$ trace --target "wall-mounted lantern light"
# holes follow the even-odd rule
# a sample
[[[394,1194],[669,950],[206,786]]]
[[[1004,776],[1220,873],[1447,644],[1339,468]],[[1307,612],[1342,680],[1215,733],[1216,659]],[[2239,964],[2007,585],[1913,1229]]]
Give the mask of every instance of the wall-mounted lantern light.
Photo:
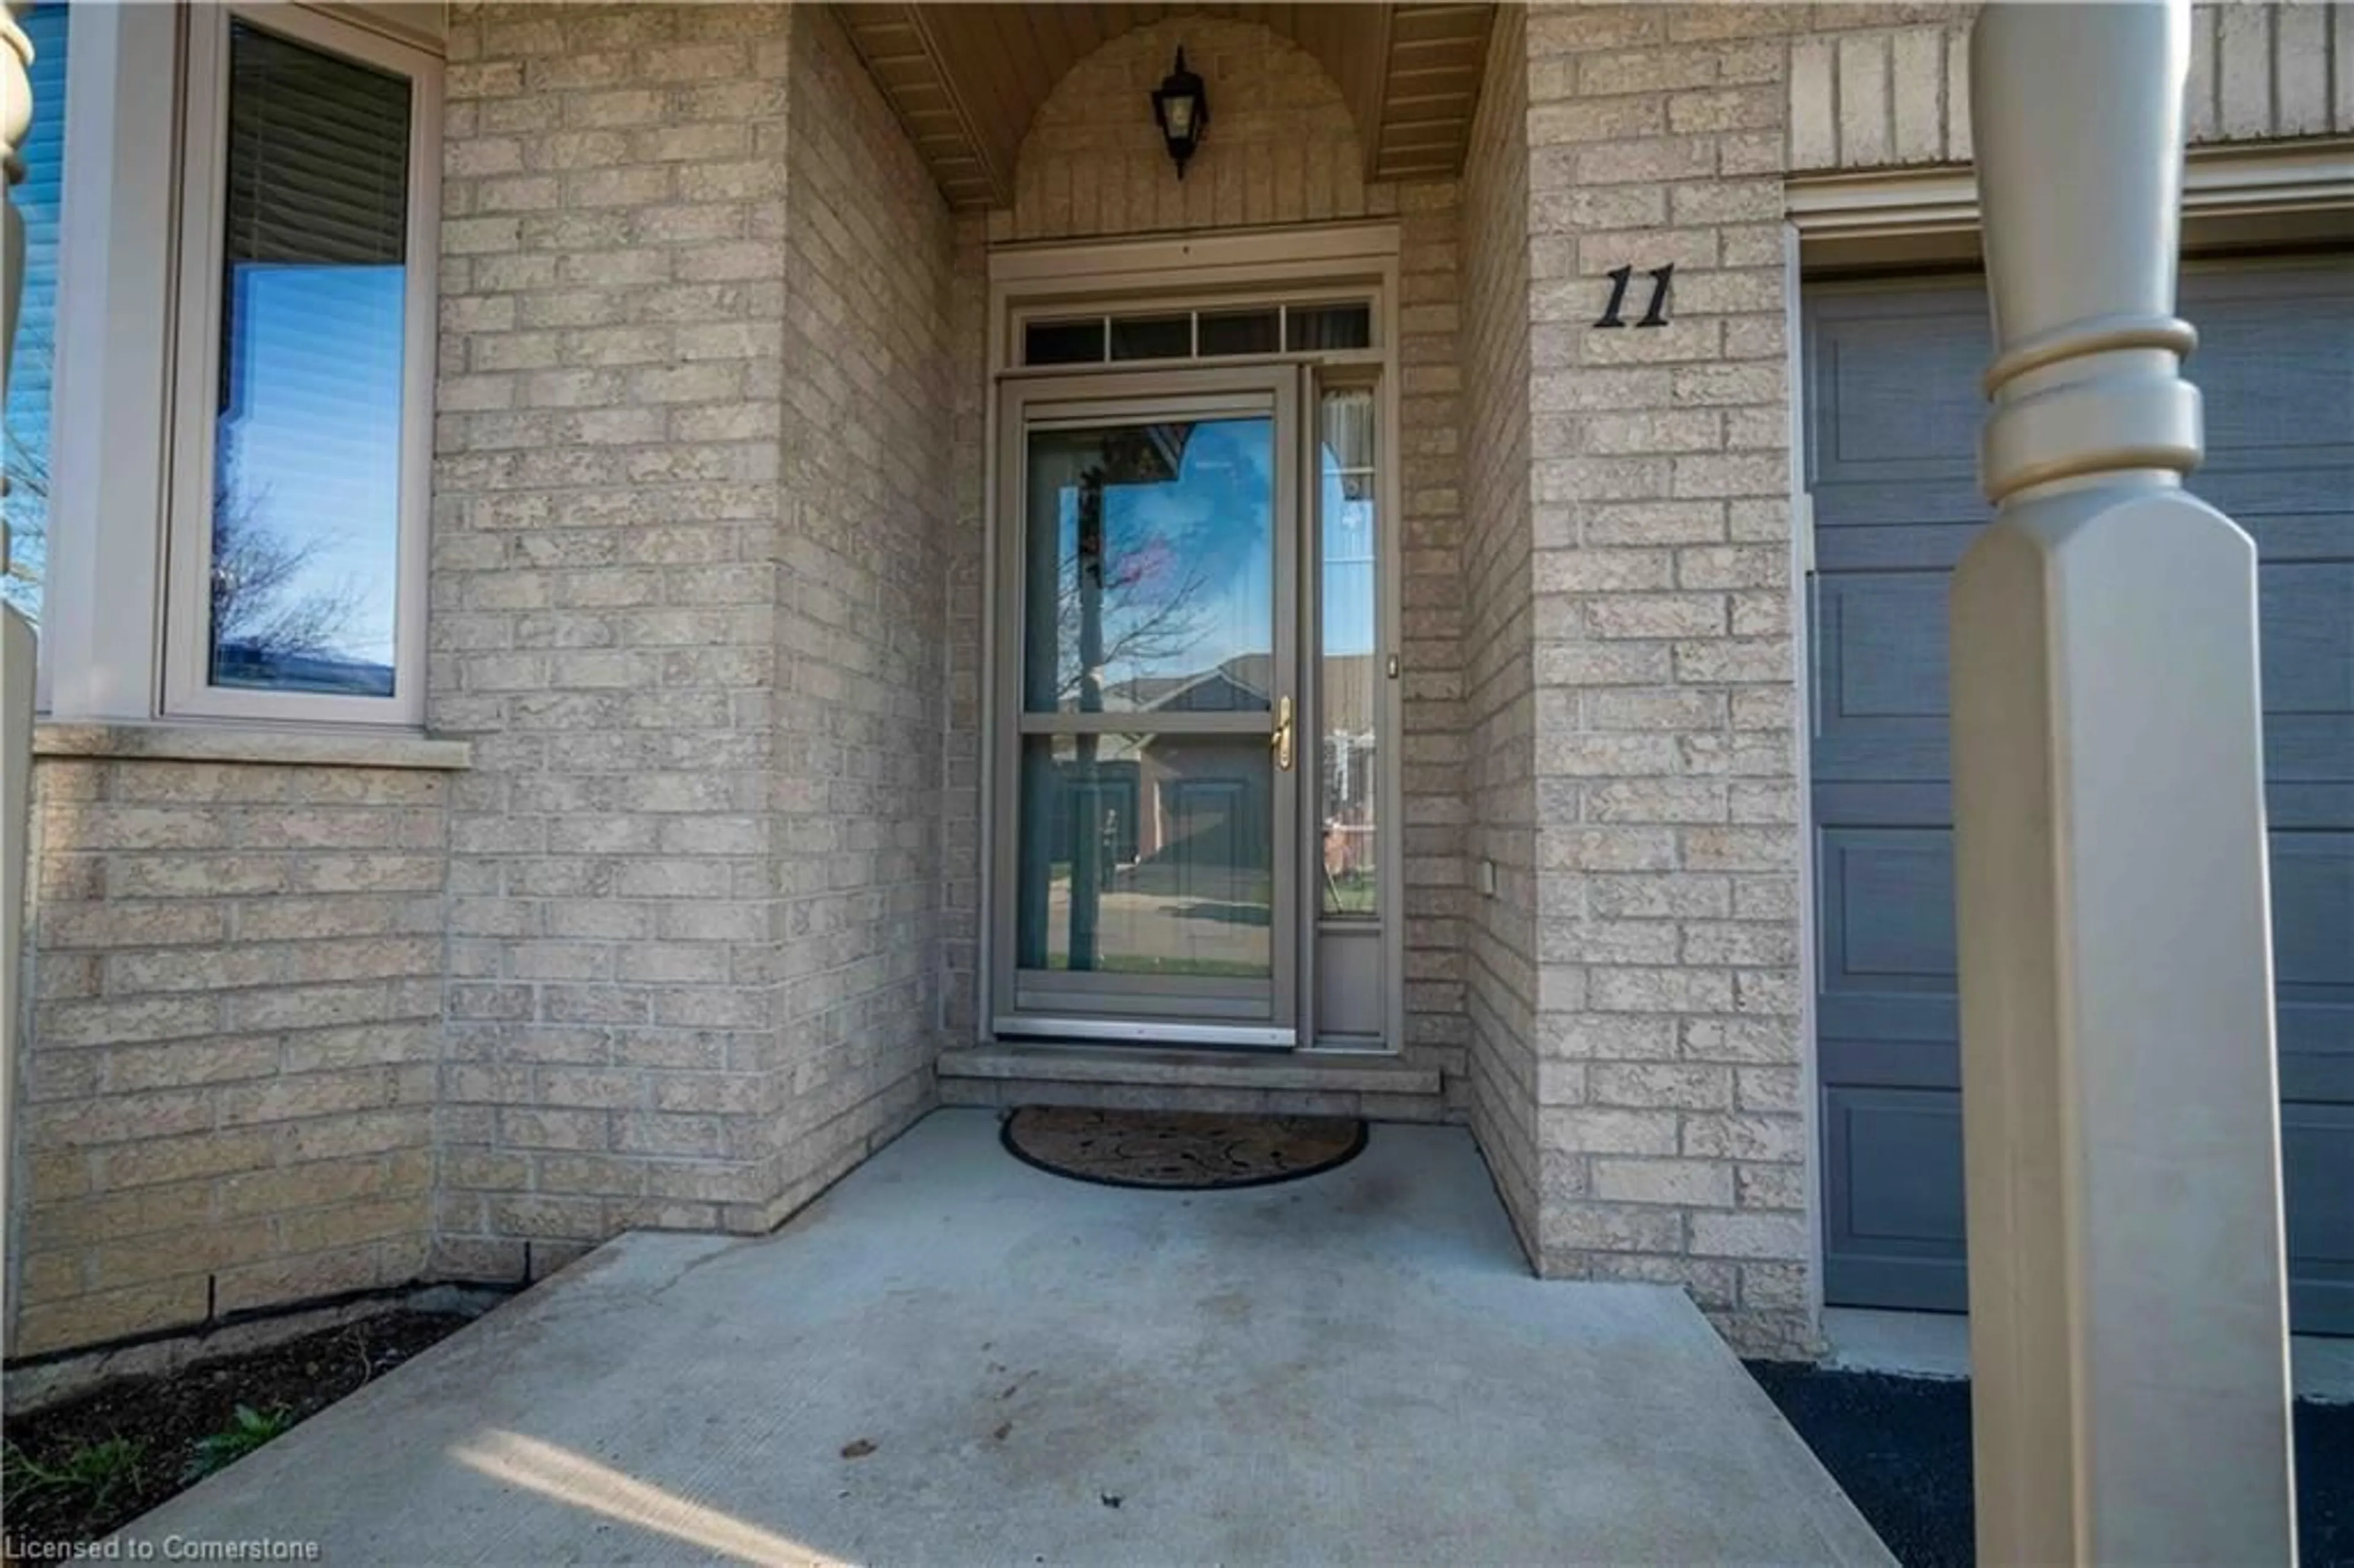
[[[1182,181],[1187,163],[1199,145],[1210,117],[1204,79],[1187,69],[1182,46],[1177,49],[1173,69],[1150,95],[1156,120]]]

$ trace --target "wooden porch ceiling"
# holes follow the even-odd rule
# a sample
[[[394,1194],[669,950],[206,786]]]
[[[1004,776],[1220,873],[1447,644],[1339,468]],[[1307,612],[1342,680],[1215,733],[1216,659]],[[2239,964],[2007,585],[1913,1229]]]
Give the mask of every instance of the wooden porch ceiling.
[[[1111,38],[1167,16],[1197,14],[1260,23],[1313,54],[1339,86],[1354,117],[1366,154],[1368,178],[1388,180],[1447,176],[1460,171],[1486,56],[1493,4],[913,4],[845,3],[836,5],[870,71],[892,101],[952,207],[975,208],[1011,205],[1019,148],[1036,111],[1069,68]]]

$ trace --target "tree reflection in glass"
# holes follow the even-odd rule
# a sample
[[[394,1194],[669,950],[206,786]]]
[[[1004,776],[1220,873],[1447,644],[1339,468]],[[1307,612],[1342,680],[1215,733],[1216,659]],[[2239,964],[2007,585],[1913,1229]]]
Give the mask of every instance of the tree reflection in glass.
[[[1023,699],[1027,712],[1085,715],[1267,711],[1273,677],[1272,421],[1257,418],[1036,431],[1030,438]],[[1105,894],[1139,814],[1217,824],[1167,850],[1166,855],[1264,861],[1265,779],[1168,779],[1139,794],[1138,772],[1158,776],[1160,757],[1203,758],[1206,750],[1142,735],[1120,738],[1082,730],[1069,735],[1047,766],[1024,766],[1017,952],[1023,966],[1096,969],[1106,960],[1101,927]],[[1054,943],[1049,929],[1060,861],[1050,844],[1068,851],[1064,943]],[[1212,785],[1242,791],[1232,809],[1207,810]],[[1263,775],[1263,739],[1250,759]],[[1125,749],[1118,761],[1107,757],[1107,744]]]

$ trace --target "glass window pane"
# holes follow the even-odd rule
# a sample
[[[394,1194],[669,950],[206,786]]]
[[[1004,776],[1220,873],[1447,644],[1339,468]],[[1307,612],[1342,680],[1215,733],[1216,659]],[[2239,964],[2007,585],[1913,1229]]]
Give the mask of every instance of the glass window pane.
[[[1165,317],[1114,319],[1110,331],[1111,358],[1116,361],[1190,357],[1192,351],[1192,318],[1186,315]]]
[[[1024,329],[1023,364],[1031,366],[1101,363],[1104,359],[1105,324],[1101,317],[1080,320],[1029,323]]]
[[[1126,735],[1026,736],[1023,746],[1016,964],[1026,969],[1261,979],[1271,975],[1273,839],[1271,754],[1264,736]]]
[[[1198,353],[1203,357],[1275,353],[1281,347],[1278,313],[1273,310],[1201,313],[1198,323]]]
[[[17,334],[0,425],[0,469],[7,478],[5,516],[10,537],[8,569],[0,589],[6,601],[37,623],[40,611],[40,586],[45,577],[58,237],[63,195],[63,140],[69,9],[64,4],[35,4],[17,16],[36,52],[28,74],[33,114],[21,151],[25,174],[8,197],[22,217],[26,244]]]
[[[1371,346],[1370,306],[1363,303],[1325,306],[1290,307],[1287,313],[1288,347],[1292,352],[1360,349]]]
[[[410,89],[407,81],[237,23],[232,24],[211,567],[210,679],[215,685],[382,696],[393,694],[400,471]]]
[[[1273,427],[1265,417],[1032,431],[1027,442],[1027,504],[1024,526],[1024,707],[1031,713],[1264,711],[1269,707],[1273,640]]]
[[[1377,914],[1375,870],[1379,851],[1377,744],[1379,696],[1376,522],[1375,400],[1372,387],[1329,389],[1320,397],[1320,600],[1319,821],[1321,838],[1321,913],[1328,917],[1374,917]]]

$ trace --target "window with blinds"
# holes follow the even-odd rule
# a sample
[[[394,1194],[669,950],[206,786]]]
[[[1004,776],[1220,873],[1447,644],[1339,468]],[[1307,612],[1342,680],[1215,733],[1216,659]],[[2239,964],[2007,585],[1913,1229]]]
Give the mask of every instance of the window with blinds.
[[[209,684],[387,698],[395,693],[403,430],[403,370],[409,220],[411,81],[269,32],[239,20],[229,24],[210,556]]]

